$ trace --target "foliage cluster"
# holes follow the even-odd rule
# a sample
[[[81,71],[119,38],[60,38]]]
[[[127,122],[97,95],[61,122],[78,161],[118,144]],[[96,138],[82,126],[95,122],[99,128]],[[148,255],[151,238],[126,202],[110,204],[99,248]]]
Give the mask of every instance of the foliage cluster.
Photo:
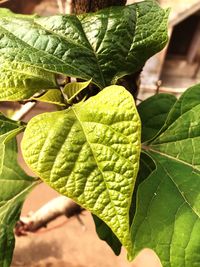
[[[72,15],[60,15],[48,17],[28,16],[14,14],[7,10],[0,9],[0,101],[39,101],[56,104],[58,111],[40,114],[26,123],[13,121],[1,114],[0,123],[0,266],[8,267],[11,262],[14,245],[13,227],[18,219],[23,202],[27,194],[41,179],[60,193],[71,198],[93,214],[99,236],[107,242],[118,256],[122,245],[126,248],[130,261],[143,248],[148,247],[156,251],[164,267],[192,267],[200,265],[200,198],[199,194],[200,182],[200,159],[199,152],[200,128],[199,124],[200,104],[200,85],[188,89],[178,100],[173,96],[166,94],[158,94],[146,100],[136,107],[133,96],[127,89],[119,84],[120,80],[139,71],[143,66],[148,58],[161,50],[167,42],[167,26],[168,10],[161,9],[156,2],[149,0],[124,7],[112,7],[93,13],[76,16]],[[17,149],[15,135],[24,131],[21,147],[25,161],[38,178],[30,177],[22,171],[17,162]],[[67,83],[68,77],[78,78],[77,82]]]

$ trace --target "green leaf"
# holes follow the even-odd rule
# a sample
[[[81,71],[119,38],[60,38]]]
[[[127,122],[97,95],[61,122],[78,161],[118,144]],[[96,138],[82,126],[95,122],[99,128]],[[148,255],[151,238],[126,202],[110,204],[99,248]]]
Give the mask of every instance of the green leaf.
[[[200,88],[200,84],[198,84],[196,85],[191,87],[185,91],[185,92],[179,99],[173,107],[170,112],[165,125],[164,129],[166,128],[174,122],[177,118],[197,105],[199,105],[200,103],[200,92],[199,94]]]
[[[153,161],[143,150],[140,156],[140,160],[139,169],[135,185],[133,194],[132,199],[130,210],[129,212],[130,216],[130,222],[132,225],[133,218],[135,214],[137,206],[136,203],[137,193],[139,185],[146,179],[147,179],[150,174],[154,171],[156,167]]]
[[[73,99],[77,97],[78,94],[82,91],[90,84],[92,80],[90,79],[89,81],[83,82],[74,82],[66,84],[66,85],[63,90],[63,92],[66,96],[67,100],[68,103],[72,103]]]
[[[122,246],[119,240],[109,227],[100,219],[97,216],[93,215],[94,222],[95,222],[96,229],[97,235],[98,233],[99,238],[107,242],[107,243],[112,249],[117,257],[120,254],[121,250],[121,246]]]
[[[172,108],[170,112],[164,127],[156,138],[142,147],[146,152],[155,162],[156,168],[144,182],[139,186],[137,200],[137,207],[132,226],[132,239],[134,243],[134,253],[136,253],[141,249],[147,247],[154,249],[160,258],[164,267],[194,267],[200,265],[200,239],[199,235],[200,227],[200,133],[199,119],[200,113],[200,91],[198,85],[185,92]]]
[[[128,74],[136,72],[142,68],[148,58],[162,49],[165,45],[167,41],[167,25],[168,12],[161,9],[155,1],[148,0],[144,2],[122,7],[113,7],[94,13],[79,16],[71,15],[60,15],[42,18],[18,17],[6,16],[0,17],[0,60],[1,64],[0,77],[0,81],[2,85],[0,88],[0,99],[9,100],[23,99],[31,96],[40,89],[48,89],[55,88],[55,83],[53,79],[54,74],[61,74],[86,80],[92,79],[93,83],[102,88],[112,83],[116,83],[118,79]]]
[[[141,103],[138,107],[138,111],[141,119],[142,125],[142,143],[151,139],[160,131],[163,126],[165,122],[169,112],[176,101],[176,97],[172,95],[166,94],[157,94],[147,99]]]
[[[3,166],[4,160],[5,150],[5,146],[6,142],[7,142],[15,136],[21,131],[24,129],[24,126],[20,125],[20,123],[18,122],[16,122],[7,118],[2,114],[0,112],[0,174],[1,174]]]
[[[140,186],[138,191],[137,212],[132,225],[132,237],[134,244],[134,252],[137,253],[142,249],[147,247],[153,249],[160,258],[164,267],[194,267],[200,265],[200,234],[199,236],[200,228],[200,172],[193,170],[192,167],[177,161],[163,156],[158,153],[150,152],[149,154],[155,161],[157,168]]]
[[[64,98],[60,90],[58,89],[51,89],[49,90],[43,95],[39,97],[34,97],[31,99],[36,100],[42,102],[50,103],[53,104],[61,106],[66,106],[66,104],[64,102]]]
[[[132,198],[132,201],[129,214],[130,214],[130,222],[132,222],[136,209],[136,194],[139,186],[151,173],[155,169],[155,165],[152,159],[144,153],[141,153],[140,158],[139,170],[136,181]],[[94,215],[93,214],[93,218],[95,223],[97,233],[100,239],[101,239],[107,242],[107,243],[112,249],[116,255],[119,255],[121,251],[121,244],[117,237],[116,237],[112,231],[104,222]]]
[[[73,199],[82,206],[90,211],[104,221],[127,249],[131,254],[131,247],[129,223],[129,209],[135,181],[137,174],[139,165],[140,145],[140,120],[134,102],[133,98],[130,93],[120,86],[110,86],[101,91],[99,94],[66,110],[55,112],[42,114],[35,117],[28,123],[22,142],[22,150],[24,158],[29,167],[40,177],[59,192]]]
[[[54,76],[53,74],[44,70],[26,64],[21,62],[16,62],[13,57],[13,62],[5,61],[2,54],[0,57],[0,101],[15,101],[29,98],[41,90],[47,90],[51,88],[55,88],[57,87]],[[8,55],[11,49],[14,57],[14,49],[6,48],[5,47],[1,49],[1,40],[0,42],[0,51],[5,50]]]
[[[13,231],[15,224],[19,218],[22,205],[25,197],[32,187],[37,183],[35,179],[26,175],[21,169],[18,164],[17,159],[17,148],[16,141],[17,140],[13,139],[8,142],[6,142],[5,146],[2,171],[0,175],[0,266],[5,267],[9,267],[12,259],[12,255],[15,243]],[[1,115],[0,118],[0,134],[13,132],[18,130],[19,124],[6,118]]]

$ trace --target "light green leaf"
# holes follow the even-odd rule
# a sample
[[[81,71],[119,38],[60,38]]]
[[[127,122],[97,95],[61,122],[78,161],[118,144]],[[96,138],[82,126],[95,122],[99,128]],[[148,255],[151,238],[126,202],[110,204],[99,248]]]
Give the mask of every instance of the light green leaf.
[[[15,241],[13,231],[15,224],[19,218],[22,205],[25,197],[32,187],[37,183],[35,179],[26,175],[21,169],[18,164],[17,159],[17,148],[16,141],[17,140],[13,139],[5,143],[5,153],[3,159],[3,166],[2,171],[0,175],[0,266],[5,267],[9,267],[12,259],[12,255],[14,247]],[[5,132],[9,133],[9,131],[13,133],[13,132],[18,130],[19,124],[10,120],[2,116],[1,114],[0,119],[1,126],[0,130],[1,135]]]
[[[141,103],[138,107],[138,112],[140,116],[142,124],[142,142],[148,141],[149,140],[156,136],[156,134],[160,131],[163,126],[165,122],[169,112],[176,101],[176,97],[172,95],[166,94],[157,94],[147,99]]]
[[[15,101],[29,98],[39,91],[43,89],[47,90],[48,89],[57,87],[54,76],[53,74],[44,70],[34,67],[35,66],[30,66],[21,62],[14,62],[16,61],[11,62],[7,61],[7,63],[0,55],[0,102],[5,100],[10,101]],[[11,50],[8,48],[1,49],[0,47],[0,51],[5,50],[8,52]],[[0,43],[1,46],[1,40]],[[0,34],[1,36],[1,31]],[[13,51],[14,53],[14,48]]]
[[[24,129],[24,126],[20,125],[20,123],[9,119],[2,114],[0,112],[0,174],[1,174],[3,166],[4,160],[5,150],[5,146],[6,142],[7,142],[15,136],[21,131]]]
[[[140,120],[132,97],[130,93],[120,86],[111,86],[104,89],[97,95],[84,102],[78,104],[66,110],[38,115],[29,122],[22,141],[22,150],[24,158],[29,167],[40,177],[52,187],[62,194],[67,196],[73,199],[82,206],[90,211],[104,221],[127,249],[131,255],[131,247],[129,223],[129,208],[139,165],[140,145]]]
[[[151,174],[139,187],[136,212],[132,226],[132,239],[134,243],[134,253],[136,253],[141,249],[147,247],[154,249],[160,258],[164,267],[194,267],[200,265],[200,256],[199,252],[200,246],[200,240],[199,236],[200,226],[200,152],[199,148],[200,140],[200,128],[199,124],[200,110],[200,91],[197,86],[185,92],[172,108],[165,124],[158,136],[143,147],[147,154],[152,157],[156,165],[156,169]]]
[[[155,1],[148,0],[144,2],[122,7],[113,7],[94,13],[79,16],[71,15],[62,15],[40,18],[33,18],[5,16],[0,17],[0,60],[1,64],[0,81],[2,85],[0,88],[0,99],[5,100],[12,100],[28,98],[41,89],[48,89],[55,88],[54,74],[60,74],[85,80],[92,79],[93,83],[102,88],[112,83],[116,83],[118,79],[128,74],[131,74],[141,69],[148,58],[162,49],[165,45],[167,41],[167,25],[168,12],[161,9]]]
[[[43,95],[39,97],[34,97],[31,99],[36,100],[42,102],[50,103],[53,104],[61,106],[66,106],[66,104],[64,102],[64,98],[60,90],[58,89],[51,89],[49,90]]]
[[[63,90],[63,92],[66,96],[67,100],[68,103],[72,103],[73,99],[76,98],[79,93],[83,90],[91,83],[92,79],[88,80],[90,81],[82,82],[74,82],[66,84],[66,85]]]

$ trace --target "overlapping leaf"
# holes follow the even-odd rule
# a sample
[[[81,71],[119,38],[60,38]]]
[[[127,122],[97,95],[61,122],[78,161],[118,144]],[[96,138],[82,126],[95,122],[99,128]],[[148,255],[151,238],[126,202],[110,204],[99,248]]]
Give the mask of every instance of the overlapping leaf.
[[[164,267],[194,267],[200,265],[200,240],[199,236],[200,226],[200,172],[199,168],[200,164],[200,129],[199,125],[200,111],[200,86],[198,85],[185,92],[172,108],[164,126],[159,135],[155,140],[146,143],[144,146],[145,151],[154,161],[156,165],[156,169],[152,173],[139,187],[138,193],[137,210],[132,226],[132,238],[134,242],[134,253],[145,247],[149,247],[155,250],[160,258]]]
[[[25,127],[21,125],[17,122],[11,120],[7,118],[2,114],[0,112],[0,174],[1,174],[3,166],[4,161],[5,149],[5,144],[24,128]]]
[[[64,95],[65,94],[67,102],[70,104],[71,103],[73,103],[73,101],[79,94],[81,92],[91,83],[91,80],[84,82],[74,82],[66,84],[66,85],[63,90]]]
[[[101,88],[116,82],[119,78],[137,71],[142,67],[147,59],[163,48],[167,40],[167,27],[166,27],[168,12],[161,9],[155,1],[148,0],[143,2],[123,7],[113,7],[94,13],[77,16],[71,15],[46,17],[44,18],[20,16],[11,16],[2,11],[0,15],[0,100],[16,100],[28,98],[41,89],[48,89],[55,88],[54,74],[62,74],[87,80],[92,78],[93,82]]]
[[[158,94],[149,98],[142,102],[141,103],[138,107],[138,111],[141,119],[142,125],[142,142],[148,141],[149,140],[156,136],[157,133],[161,130],[172,107],[175,103],[176,101],[176,97],[172,95],[166,94]]]
[[[42,102],[53,104],[60,106],[66,106],[63,95],[62,94],[60,90],[58,89],[51,89],[49,90],[41,96],[37,97],[34,97],[31,99],[36,100]]]
[[[93,215],[93,219],[95,223],[96,229],[96,231],[100,239],[104,240],[112,249],[115,254],[118,255],[120,254],[121,250],[121,246],[122,246],[120,241],[119,240],[109,227],[100,219],[97,216]]]
[[[24,159],[32,170],[40,177],[59,192],[73,199],[78,203],[99,217],[111,228],[114,233],[131,254],[131,246],[129,226],[129,209],[134,185],[138,170],[140,150],[140,121],[134,103],[132,96],[122,86],[111,86],[104,89],[97,95],[84,102],[75,105],[67,110],[56,112],[42,114],[34,118],[29,122],[24,135],[22,143],[22,148]]]
[[[2,160],[3,162],[2,171],[0,175],[0,266],[5,267],[9,267],[12,259],[12,255],[14,247],[15,241],[13,231],[15,224],[19,217],[21,209],[25,196],[36,183],[35,179],[26,175],[21,169],[18,165],[17,160],[17,148],[15,139],[9,140],[11,141],[6,140],[6,144],[2,144],[5,146],[4,153]],[[21,126],[17,123],[8,119],[1,115],[0,120],[1,125],[0,130],[1,137],[7,133],[10,138],[19,131],[21,130]],[[9,136],[10,132],[11,136]]]

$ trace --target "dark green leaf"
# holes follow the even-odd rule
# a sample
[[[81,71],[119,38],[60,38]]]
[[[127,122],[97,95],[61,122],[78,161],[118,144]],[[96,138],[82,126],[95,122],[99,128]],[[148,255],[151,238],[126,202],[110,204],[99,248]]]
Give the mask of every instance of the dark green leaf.
[[[192,167],[154,152],[148,153],[155,161],[157,168],[139,187],[137,205],[137,211],[132,226],[132,238],[134,242],[134,252],[137,253],[142,249],[147,247],[153,249],[160,258],[164,267],[193,267],[200,266],[200,216],[200,172],[193,169]]]
[[[97,216],[93,215],[93,217],[95,224],[97,233],[99,237],[99,238],[107,242],[107,243],[112,249],[116,255],[119,255],[121,251],[121,246],[122,246],[120,241],[119,240],[109,227],[100,219]]]
[[[200,84],[198,84],[194,86],[186,90],[186,91],[179,99],[171,110],[167,119],[166,123],[165,128],[172,124],[173,122],[186,112],[188,111],[197,105],[199,105],[200,103]]]
[[[148,0],[143,2],[123,7],[113,7],[94,13],[82,15],[78,17],[71,15],[46,17],[44,18],[8,16],[0,16],[0,51],[1,55],[0,60],[1,65],[0,74],[0,100],[14,100],[27,98],[31,96],[40,89],[48,89],[55,88],[54,74],[58,73],[68,76],[80,78],[87,80],[92,79],[95,84],[101,88],[112,83],[116,83],[119,78],[137,71],[142,67],[147,59],[162,49],[167,41],[167,25],[168,12],[161,9],[155,1]]]
[[[131,206],[129,214],[130,214],[130,222],[132,225],[132,222],[134,215],[136,211],[136,200],[138,188],[141,183],[151,174],[156,167],[153,161],[147,154],[142,152],[140,156],[140,165],[138,175],[136,181],[132,198]]]
[[[158,136],[143,147],[146,152],[155,162],[156,168],[144,182],[139,186],[136,212],[132,226],[132,239],[134,242],[134,253],[137,253],[141,248],[149,247],[155,250],[160,258],[164,267],[191,267],[200,266],[200,239],[199,235],[200,227],[200,133],[200,126],[199,122],[200,114],[200,93],[199,86],[195,86],[184,93],[172,108],[165,124]]]
[[[169,112],[176,101],[176,97],[172,95],[166,94],[157,94],[147,99],[141,103],[138,107],[138,111],[141,119],[142,127],[142,142],[148,141],[149,140],[153,138],[160,130],[163,126],[165,122]]]

